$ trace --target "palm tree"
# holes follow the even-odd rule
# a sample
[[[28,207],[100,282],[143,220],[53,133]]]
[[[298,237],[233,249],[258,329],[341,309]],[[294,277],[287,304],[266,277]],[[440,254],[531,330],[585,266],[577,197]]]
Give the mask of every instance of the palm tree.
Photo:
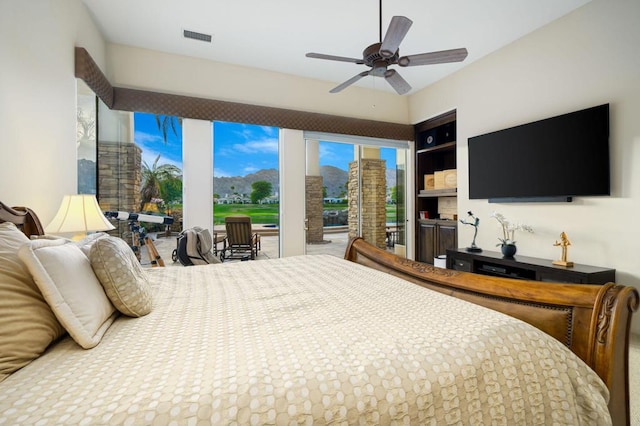
[[[176,178],[182,173],[181,169],[174,165],[168,164],[157,165],[161,155],[158,155],[150,168],[147,163],[143,161],[142,168],[142,178],[141,201],[140,209],[142,210],[144,204],[151,201],[151,199],[160,197],[160,182],[167,179]]]
[[[177,136],[178,136],[178,129],[182,123],[182,119],[178,117],[174,116],[160,115],[155,115],[155,119],[157,127],[161,131],[163,138],[164,144],[166,145],[168,141],[168,137],[170,132]]]

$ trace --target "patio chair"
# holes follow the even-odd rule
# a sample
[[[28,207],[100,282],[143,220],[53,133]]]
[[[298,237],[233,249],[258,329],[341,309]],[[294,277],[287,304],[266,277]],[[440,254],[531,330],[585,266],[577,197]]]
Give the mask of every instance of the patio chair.
[[[256,233],[252,232],[251,218],[247,216],[225,216],[226,239],[223,248],[220,253],[220,260],[224,261],[228,259],[253,260],[256,258],[260,249],[260,236]]]

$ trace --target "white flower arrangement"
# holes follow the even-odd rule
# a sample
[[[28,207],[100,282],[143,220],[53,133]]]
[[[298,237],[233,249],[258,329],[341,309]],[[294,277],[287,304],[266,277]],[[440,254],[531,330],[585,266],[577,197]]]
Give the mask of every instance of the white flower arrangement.
[[[501,213],[493,212],[491,215],[491,217],[495,218],[500,224],[502,228],[503,236],[502,238],[498,238],[501,242],[496,246],[507,245],[515,245],[515,231],[520,230],[532,233],[534,232],[532,227],[528,225],[519,223],[513,223],[506,219]]]

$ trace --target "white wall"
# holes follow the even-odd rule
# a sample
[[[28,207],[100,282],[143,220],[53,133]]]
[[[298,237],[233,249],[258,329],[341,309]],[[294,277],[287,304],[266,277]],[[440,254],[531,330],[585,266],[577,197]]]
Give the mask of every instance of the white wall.
[[[558,260],[561,248],[552,246],[563,230],[567,233],[572,243],[569,249],[569,260],[579,263],[616,268],[616,281],[640,288],[640,271],[637,249],[640,233],[637,217],[640,210],[640,56],[636,53],[640,42],[640,3],[636,0],[595,0],[576,11],[473,64],[454,75],[412,96],[410,100],[411,121],[416,122],[453,108],[457,109],[459,212],[473,211],[481,220],[476,244],[485,249],[495,250],[499,229],[496,221],[488,216],[496,209],[509,219],[530,224],[535,230],[535,234],[516,234],[519,254]],[[551,203],[490,204],[485,200],[468,200],[467,138],[488,132],[596,105],[610,102],[611,196],[577,198],[571,203]],[[473,227],[460,226],[459,239],[461,247],[471,242]],[[636,316],[633,329],[640,333],[640,319]]]
[[[184,119],[182,123],[183,151],[183,230],[197,226],[208,229],[213,236],[213,145],[212,141],[213,131],[213,123],[208,121],[189,119]]]
[[[280,257],[284,257],[305,254],[305,202],[306,146],[302,130],[281,129],[279,133],[279,168],[280,190],[280,230],[279,239]]]
[[[52,219],[64,194],[75,193],[77,185],[76,146],[76,80],[74,76],[74,46],[85,46],[99,65],[104,65],[105,45],[83,4],[78,0],[45,0],[13,1],[1,0],[0,8],[0,200],[11,205],[25,205],[35,209],[44,225]]]

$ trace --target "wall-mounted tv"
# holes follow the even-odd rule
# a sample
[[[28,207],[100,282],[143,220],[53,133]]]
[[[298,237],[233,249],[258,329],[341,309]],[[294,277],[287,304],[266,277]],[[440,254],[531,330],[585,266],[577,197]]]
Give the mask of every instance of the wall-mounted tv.
[[[609,132],[609,103],[594,107],[474,137],[468,138],[469,178],[469,199],[487,199],[491,202],[528,201],[571,201],[574,196],[599,196],[610,195]]]

